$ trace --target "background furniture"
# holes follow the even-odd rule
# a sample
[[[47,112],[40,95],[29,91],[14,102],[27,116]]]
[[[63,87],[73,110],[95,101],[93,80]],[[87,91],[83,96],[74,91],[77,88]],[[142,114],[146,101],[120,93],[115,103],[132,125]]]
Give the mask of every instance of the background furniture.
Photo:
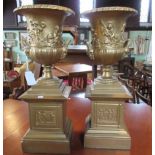
[[[9,95],[12,94],[13,90],[17,87],[20,87],[20,81],[21,83],[20,78],[20,77],[19,73],[13,70],[12,70],[2,73],[5,74],[5,78],[3,78],[3,99],[9,98]]]
[[[13,80],[14,81],[7,81],[7,82],[10,86],[12,88],[10,93],[9,98],[19,99],[18,98],[19,96],[27,90],[30,86],[28,86],[25,78],[26,67],[26,63],[21,66],[20,64],[20,66],[15,68],[15,70],[17,70],[19,74],[19,77],[18,78]],[[41,65],[35,62],[30,61],[29,64],[29,70],[33,72],[36,80],[40,77],[40,71]]]
[[[13,56],[12,47],[3,47],[3,71],[6,71],[13,70],[13,66],[14,68],[13,63]]]
[[[84,64],[56,64],[54,68],[62,72],[67,75],[68,75],[68,79],[67,83],[68,81],[69,86],[72,86],[72,90],[77,90],[81,89],[82,90],[86,88],[88,77],[87,75],[90,73],[92,74],[92,66]]]
[[[86,88],[87,82],[87,74],[85,73],[70,73],[69,75],[68,82],[69,86],[72,86],[72,90],[80,90],[81,89],[82,90]]]
[[[126,76],[119,76],[119,80],[126,86],[131,93],[133,97],[132,103],[140,103],[144,102],[151,106],[152,106],[152,74],[147,71],[141,67],[140,68],[134,67],[128,64],[126,64],[125,67],[126,68],[124,74]]]
[[[119,73],[123,73],[125,74],[121,76],[124,78],[128,78],[129,70],[128,71],[129,67],[128,66],[134,67],[135,62],[135,58],[133,57],[126,57],[124,58],[118,62],[118,71]]]
[[[67,56],[59,62],[62,63],[78,63],[91,65],[92,63],[92,62],[89,58],[86,52],[87,50],[87,46],[85,45],[69,45],[68,48]]]

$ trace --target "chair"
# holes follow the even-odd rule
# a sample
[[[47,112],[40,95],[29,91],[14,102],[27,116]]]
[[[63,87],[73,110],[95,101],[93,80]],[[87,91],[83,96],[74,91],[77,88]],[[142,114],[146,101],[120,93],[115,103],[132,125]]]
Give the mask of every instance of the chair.
[[[4,48],[3,46],[3,71],[6,71],[13,70],[13,64],[14,66],[13,61],[13,54],[12,49],[13,48],[9,47]]]
[[[68,78],[68,82],[69,86],[73,86],[72,87],[73,92],[75,90],[82,90],[86,88],[87,82],[87,74],[85,73],[70,73]]]
[[[136,91],[132,81],[131,80],[131,79],[122,78],[121,76],[118,76],[118,80],[124,85],[125,85],[131,94],[133,98],[130,100],[134,103],[136,103],[137,99],[136,98]]]
[[[124,73],[124,75],[122,75],[122,78],[127,78],[131,75],[133,75],[133,71],[135,60],[135,58],[131,57],[125,57],[125,58],[119,61],[118,64],[118,69],[119,73]]]
[[[152,106],[152,77],[150,77],[144,73],[141,79],[140,80],[140,84],[138,88],[137,89],[136,93],[137,99],[137,103],[140,103],[140,99],[144,102]]]
[[[29,69],[29,70],[33,72],[36,80],[40,77],[41,64],[35,63],[37,62],[30,61],[28,65]],[[19,71],[21,78],[21,86],[24,86],[25,88],[25,90],[29,88],[26,81],[25,77],[26,67],[26,63],[24,64],[20,67]]]
[[[148,96],[146,97],[140,93],[141,92],[136,91],[137,101],[138,104],[142,102],[139,100],[143,100],[141,101],[143,102],[151,106],[152,106],[152,102],[150,97]]]
[[[19,71],[20,73],[20,77],[21,83],[20,81],[20,86],[17,86],[17,87],[13,89],[13,92],[10,96],[10,98],[12,98],[16,99],[30,87],[28,86],[26,81],[25,78],[26,64],[24,64],[20,67]],[[40,71],[41,65],[35,62],[30,62],[29,64],[29,68],[34,74],[36,80],[38,79],[40,75]]]
[[[11,70],[7,72],[7,77],[11,79],[12,78],[16,78],[20,75],[19,74],[17,71]]]
[[[15,88],[20,86],[21,81],[20,80],[20,76],[18,72],[13,70],[12,70],[5,72],[6,76],[5,74],[5,79],[3,81],[3,99],[9,98],[11,96],[9,95],[13,93]]]
[[[118,79],[123,85],[127,85],[125,84],[129,81],[128,80],[121,77],[121,74],[120,76],[119,74]]]
[[[127,82],[126,85],[127,88],[130,92],[133,98],[131,99],[133,103],[136,103],[137,99],[136,92],[135,88]]]

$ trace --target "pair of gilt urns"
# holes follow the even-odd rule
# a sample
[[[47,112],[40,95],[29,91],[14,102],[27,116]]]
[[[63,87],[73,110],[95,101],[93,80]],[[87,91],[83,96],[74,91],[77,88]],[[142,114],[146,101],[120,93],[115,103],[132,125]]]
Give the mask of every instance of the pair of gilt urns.
[[[20,15],[24,15],[27,20],[27,29],[29,36],[24,42],[25,44],[25,50],[28,54],[31,59],[39,63],[44,65],[44,74],[39,83],[42,83],[42,86],[35,86],[23,97],[26,101],[30,101],[29,107],[30,117],[30,129],[26,135],[23,139],[22,144],[23,150],[24,152],[41,153],[70,153],[69,141],[66,137],[66,135],[69,136],[69,128],[71,128],[70,123],[64,123],[64,119],[65,113],[64,103],[65,99],[60,96],[57,89],[55,88],[57,84],[48,81],[50,80],[54,80],[51,71],[51,66],[57,62],[65,57],[67,53],[67,44],[63,43],[61,37],[63,21],[64,21],[66,17],[74,13],[71,9],[64,7],[53,5],[45,5],[41,4],[39,5],[29,5],[20,7],[15,9],[14,12]],[[136,13],[137,11],[131,8],[125,7],[104,7],[98,8],[82,13],[86,17],[90,20],[92,37],[91,43],[87,43],[89,57],[91,58],[94,64],[99,64],[104,66],[102,75],[102,79],[108,82],[113,82],[111,65],[114,64],[120,60],[124,54],[124,53],[129,51],[128,43],[128,39],[124,39],[124,32],[126,23],[126,19],[130,16]],[[107,115],[103,115],[103,112],[109,113],[113,120],[115,120],[115,112],[118,112],[117,116],[121,116],[119,112],[121,108],[115,111],[116,106],[112,103],[110,106],[104,107],[106,105],[105,103],[103,107],[99,108],[97,113],[101,116],[100,112],[105,119]],[[37,98],[34,96],[38,93],[43,93],[40,91],[45,91],[45,99],[41,95]],[[51,91],[55,96],[46,95]],[[121,133],[122,135],[124,131],[122,129]],[[30,99],[30,97],[34,92],[34,94]],[[99,103],[98,107],[101,107]],[[121,107],[120,104],[117,106]],[[103,122],[102,120],[99,121]]]

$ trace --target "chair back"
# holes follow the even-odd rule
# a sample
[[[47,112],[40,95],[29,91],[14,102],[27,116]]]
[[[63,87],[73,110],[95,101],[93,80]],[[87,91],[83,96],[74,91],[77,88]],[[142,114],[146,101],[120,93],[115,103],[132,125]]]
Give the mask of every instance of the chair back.
[[[143,102],[151,106],[152,106],[152,98],[151,100],[150,96],[145,96],[140,93],[141,92],[136,91],[136,95],[137,101],[138,104],[142,102]]]
[[[68,78],[68,82],[69,86],[72,86],[72,90],[74,90],[85,89],[87,84],[87,73],[70,73]]]

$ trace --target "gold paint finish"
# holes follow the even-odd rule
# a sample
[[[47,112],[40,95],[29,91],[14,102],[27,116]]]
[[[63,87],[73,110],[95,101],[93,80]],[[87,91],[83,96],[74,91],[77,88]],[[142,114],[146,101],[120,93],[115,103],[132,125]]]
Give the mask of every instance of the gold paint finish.
[[[90,21],[92,28],[91,27],[92,35],[92,39],[91,44],[87,43],[88,49],[88,53],[89,57],[93,60],[95,64],[102,64],[105,66],[111,65],[117,63],[123,56],[125,52],[129,52],[130,50],[128,46],[129,42],[129,40],[125,40],[123,36],[124,31],[126,23],[126,19],[130,16],[136,13],[137,13],[137,11],[131,8],[125,7],[104,7],[102,8],[98,8],[85,12],[81,15],[88,18]],[[112,77],[110,69],[110,67],[106,67],[106,70],[103,70],[103,77],[107,79]]]
[[[48,79],[53,78],[53,76],[51,70],[51,66],[44,66],[43,74],[42,78],[44,79]]]
[[[29,102],[29,110],[30,128],[25,135],[22,140],[22,148],[24,152],[33,153],[61,153],[63,154],[70,153],[70,142],[72,129],[72,125],[70,120],[66,116],[66,110],[65,103],[70,93],[71,87],[63,85],[62,80],[55,77],[52,77],[51,66],[58,61],[66,56],[67,52],[67,43],[64,45],[61,39],[62,27],[63,22],[65,18],[74,13],[71,9],[59,6],[51,5],[28,5],[17,8],[13,11],[18,14],[23,15],[27,18],[27,28],[29,36],[28,38],[24,38],[23,40],[25,47],[25,51],[31,59],[39,63],[44,65],[44,73],[42,78],[38,79],[37,84],[33,86],[18,98]]]
[[[106,83],[104,79],[102,78],[97,78],[94,85],[90,86],[87,86],[86,94],[86,98],[87,97],[92,100],[92,104],[91,121],[90,118],[87,122],[87,124],[88,128],[85,134],[84,143],[84,147],[89,148],[96,148],[115,149],[130,149],[131,145],[131,138],[127,131],[124,121],[124,117],[123,112],[124,111],[123,104],[132,97],[125,87],[118,82],[117,80],[114,82]]]
[[[27,21],[27,28],[29,36],[29,37],[24,39],[23,41],[25,45],[25,51],[27,54],[28,52],[31,59],[45,66],[45,69],[44,74],[45,72],[44,78],[51,78],[51,70],[47,69],[47,68],[65,57],[67,53],[67,49],[68,43],[64,44],[63,43],[61,38],[62,28],[63,21],[64,21],[66,17],[74,13],[71,9],[64,7],[53,5],[37,4],[39,5],[29,5],[20,7],[15,9],[14,12],[18,14],[23,15],[26,17]]]
[[[92,33],[92,40],[91,45],[87,43],[88,49],[88,53],[89,57],[93,60],[95,64],[101,64],[104,66],[102,76],[96,78],[92,86],[87,86],[86,97],[92,100],[92,105],[91,120],[88,120],[87,123],[88,128],[85,135],[84,142],[84,147],[89,148],[95,148],[118,149],[130,149],[131,143],[131,138],[126,129],[124,121],[123,110],[123,104],[127,101],[132,97],[129,93],[126,88],[119,83],[116,77],[112,77],[113,74],[111,65],[116,63],[123,57],[124,53],[130,51],[129,47],[129,40],[125,40],[123,36],[124,31],[126,23],[126,19],[130,16],[136,13],[137,11],[131,8],[123,7],[102,7],[104,8],[99,8],[88,11],[82,14],[90,20],[92,27],[91,29]]]
[[[25,135],[22,140],[22,148],[24,152],[33,153],[59,153],[63,154],[70,153],[70,142],[72,130],[72,126],[71,122],[66,116],[66,110],[65,103],[69,94],[71,89],[70,87],[66,87],[62,82],[62,80],[55,79],[51,80],[47,79],[45,80],[41,80],[37,83],[38,84],[33,86],[20,96],[20,100],[21,99],[28,102],[29,104],[29,110],[30,128]]]

